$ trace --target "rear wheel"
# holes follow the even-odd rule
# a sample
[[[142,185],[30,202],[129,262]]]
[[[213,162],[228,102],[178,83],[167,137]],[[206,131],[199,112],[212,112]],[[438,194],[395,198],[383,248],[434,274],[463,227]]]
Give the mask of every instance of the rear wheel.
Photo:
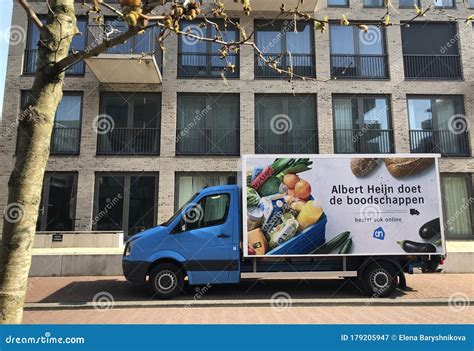
[[[385,297],[389,296],[396,290],[397,286],[397,273],[393,265],[389,263],[383,262],[374,262],[367,267],[364,271],[362,277],[362,286],[366,294],[373,297]]]
[[[158,265],[151,270],[148,283],[152,292],[157,297],[163,299],[168,299],[173,298],[177,296],[183,292],[184,280],[184,275],[180,268],[173,264],[168,263],[164,263]]]

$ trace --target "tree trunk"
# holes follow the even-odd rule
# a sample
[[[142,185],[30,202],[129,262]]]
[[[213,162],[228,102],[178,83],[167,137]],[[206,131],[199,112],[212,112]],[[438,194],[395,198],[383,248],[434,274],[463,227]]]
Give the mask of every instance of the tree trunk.
[[[28,275],[31,263],[31,258],[42,188],[44,173],[49,155],[50,144],[55,114],[62,97],[64,73],[46,75],[44,68],[50,66],[67,56],[72,38],[77,32],[76,19],[74,11],[74,0],[48,0],[52,13],[48,13],[47,22],[42,29],[40,40],[38,44],[38,68],[31,93],[33,98],[30,105],[21,113],[18,119],[18,144],[15,164],[8,183],[9,192],[8,203],[4,213],[4,219],[2,243],[0,254],[1,269],[0,274],[0,323],[21,323],[26,292]]]

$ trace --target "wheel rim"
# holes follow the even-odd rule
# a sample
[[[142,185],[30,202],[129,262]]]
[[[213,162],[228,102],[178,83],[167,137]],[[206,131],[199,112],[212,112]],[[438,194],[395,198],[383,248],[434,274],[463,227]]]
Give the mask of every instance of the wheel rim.
[[[388,274],[385,270],[380,269],[375,271],[371,274],[370,281],[374,291],[383,290],[387,289],[390,283],[390,278]]]
[[[155,285],[157,289],[158,290],[165,293],[169,293],[169,292],[174,290],[177,284],[177,278],[175,274],[171,271],[166,270],[168,271],[163,271],[159,273],[156,277],[155,281]]]

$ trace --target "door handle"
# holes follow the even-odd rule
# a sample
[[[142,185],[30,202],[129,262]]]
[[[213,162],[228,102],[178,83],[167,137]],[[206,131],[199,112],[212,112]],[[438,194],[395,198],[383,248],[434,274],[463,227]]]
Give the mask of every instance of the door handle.
[[[228,238],[231,236],[227,234],[223,234],[223,233],[216,236],[219,238]]]

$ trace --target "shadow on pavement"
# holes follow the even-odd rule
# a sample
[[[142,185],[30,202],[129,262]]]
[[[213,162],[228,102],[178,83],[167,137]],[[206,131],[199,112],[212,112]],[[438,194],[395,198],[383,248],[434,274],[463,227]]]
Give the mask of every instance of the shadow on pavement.
[[[343,279],[318,279],[314,280],[245,280],[235,285],[210,285],[205,287],[187,286],[184,294],[175,300],[224,300],[255,299],[270,299],[273,294],[284,292],[295,299],[332,298],[367,298],[352,281]],[[96,294],[103,293],[111,294],[115,301],[145,301],[154,299],[146,285],[137,285],[123,280],[111,279],[101,279],[93,281],[75,281],[61,288],[37,302],[46,303],[72,303],[91,302]],[[398,289],[392,298],[400,297],[407,294]]]

